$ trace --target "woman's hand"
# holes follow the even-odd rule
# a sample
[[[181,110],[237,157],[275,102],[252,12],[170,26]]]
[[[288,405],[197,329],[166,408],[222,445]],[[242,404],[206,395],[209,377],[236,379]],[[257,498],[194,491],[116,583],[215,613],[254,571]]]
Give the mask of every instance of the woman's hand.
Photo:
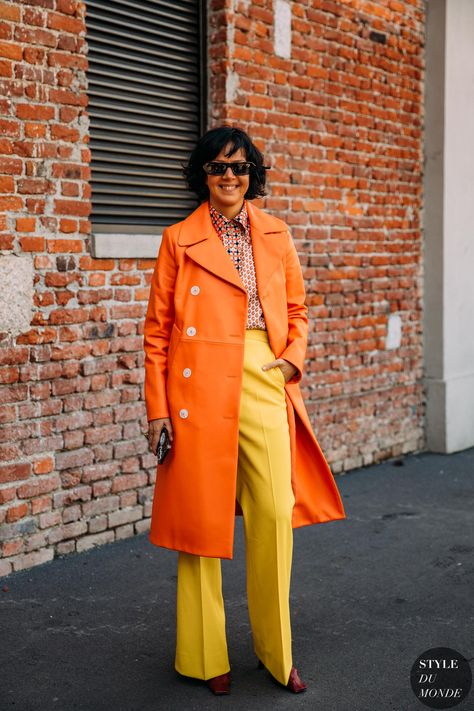
[[[170,418],[161,418],[159,419],[151,420],[148,424],[149,426],[147,435],[150,448],[155,455],[158,444],[160,434],[163,426],[165,426],[168,431],[171,444],[173,441],[173,430]]]
[[[298,369],[291,363],[283,358],[279,358],[269,363],[263,365],[262,368],[263,370],[267,370],[274,367],[280,367],[282,371],[285,378],[285,384],[298,372]]]

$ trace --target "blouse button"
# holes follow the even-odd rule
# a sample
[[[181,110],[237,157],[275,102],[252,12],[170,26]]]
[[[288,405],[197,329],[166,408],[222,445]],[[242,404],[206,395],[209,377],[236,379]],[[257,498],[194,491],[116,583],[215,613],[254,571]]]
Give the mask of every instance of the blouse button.
[[[200,293],[200,289],[199,286],[195,285],[193,285],[190,290],[191,294],[193,295],[197,295]]]
[[[188,417],[188,410],[184,408],[180,410],[179,414],[182,419],[183,417],[183,419]]]
[[[189,378],[192,372],[190,368],[185,368],[183,371],[183,376],[187,378]]]
[[[191,326],[187,328],[186,333],[189,336],[194,336],[196,333],[196,328],[192,326]]]

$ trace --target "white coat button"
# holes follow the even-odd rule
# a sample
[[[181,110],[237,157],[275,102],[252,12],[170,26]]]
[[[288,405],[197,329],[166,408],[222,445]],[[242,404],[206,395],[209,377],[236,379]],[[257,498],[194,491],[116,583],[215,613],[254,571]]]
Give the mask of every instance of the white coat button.
[[[188,410],[184,408],[180,410],[179,414],[181,418],[187,418],[188,416]]]
[[[191,326],[187,328],[186,332],[188,336],[194,336],[196,333],[196,328],[193,326]]]
[[[200,293],[200,289],[199,286],[195,285],[193,285],[190,290],[192,295],[197,295]]]
[[[185,368],[183,371],[183,376],[187,378],[189,378],[192,372],[190,368]]]

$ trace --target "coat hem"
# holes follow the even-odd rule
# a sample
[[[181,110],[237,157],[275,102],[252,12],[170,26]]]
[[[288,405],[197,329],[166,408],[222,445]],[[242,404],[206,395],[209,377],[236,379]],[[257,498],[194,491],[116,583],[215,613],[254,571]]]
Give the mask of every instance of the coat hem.
[[[333,521],[343,520],[347,519],[347,515],[341,515],[339,516],[334,516],[330,518],[326,518],[313,521],[310,521],[293,525],[293,529],[300,528],[307,526],[326,523]]]
[[[153,545],[178,552],[182,552],[202,557],[217,558],[229,560],[233,560],[233,552],[232,555],[196,553],[195,550],[191,550],[186,546],[181,546],[164,543],[159,541],[156,537],[149,533],[148,538]],[[293,530],[298,528],[302,528],[307,526],[326,523],[339,520],[344,520],[348,517],[345,514],[340,516],[322,519],[315,521],[309,521],[292,525]]]
[[[150,542],[154,545],[158,547],[162,547],[169,550],[173,550],[177,552],[181,552],[186,553],[193,555],[197,555],[201,557],[218,558],[232,560],[234,555],[227,555],[217,554],[213,555],[201,553],[197,553],[191,550],[187,547],[183,546],[178,547],[170,544],[166,544],[162,542],[158,542],[158,540],[150,534],[148,537]]]

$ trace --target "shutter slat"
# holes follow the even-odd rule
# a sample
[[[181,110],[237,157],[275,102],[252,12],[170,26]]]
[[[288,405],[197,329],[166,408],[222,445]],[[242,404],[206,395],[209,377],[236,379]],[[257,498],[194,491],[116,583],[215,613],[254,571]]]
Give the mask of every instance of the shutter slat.
[[[99,32],[103,30],[105,21],[108,25],[105,30],[107,32],[120,34],[125,31],[130,39],[136,37],[139,43],[143,41],[152,43],[157,38],[163,37],[167,40],[174,35],[180,42],[194,44],[194,18],[191,17],[189,22],[177,22],[173,23],[162,19],[156,19],[152,17],[147,17],[145,22],[138,23],[131,20],[129,16],[124,12],[120,14],[110,12],[111,8],[107,7],[103,12],[91,10],[88,14],[88,25],[91,30],[97,29]]]
[[[176,1],[171,0],[159,2],[135,2],[135,0],[94,0],[96,1],[87,3],[88,11],[88,15],[95,10],[106,9],[112,14],[120,15],[124,13],[128,16],[132,15],[140,18],[146,21],[164,18],[177,23],[189,21],[193,21],[196,14],[196,4],[195,0],[180,0],[178,9]]]
[[[198,89],[195,81],[190,81],[189,75],[184,75],[181,80],[185,85],[180,86],[180,93],[176,89],[176,85],[175,80],[172,84],[169,77],[161,77],[156,74],[156,67],[154,72],[144,73],[143,70],[139,73],[135,73],[123,71],[119,74],[109,71],[101,67],[100,71],[89,70],[89,80],[92,80],[95,87],[101,87],[102,90],[112,86],[119,91],[125,88],[138,94],[144,92],[148,94],[152,93],[156,98],[186,102],[199,100]],[[183,89],[185,89],[186,93],[183,97]]]
[[[90,22],[88,26],[89,40],[95,40],[105,46],[110,50],[117,48],[121,48],[127,51],[137,53],[138,57],[143,54],[159,57],[166,57],[171,55],[178,62],[184,64],[193,65],[192,56],[194,43],[190,42],[186,43],[180,42],[178,34],[174,39],[167,33],[162,33],[154,39],[147,37],[137,38],[136,42],[133,42],[133,36],[129,34],[124,35],[125,27],[122,31],[109,28],[100,30],[94,23]]]
[[[199,81],[198,72],[187,67],[182,71],[177,71],[176,63],[172,64],[168,61],[160,63],[155,59],[146,62],[136,62],[132,68],[128,57],[122,57],[115,51],[116,61],[114,68],[117,72],[120,68],[122,81],[128,80],[132,86],[136,80],[142,84],[150,84],[166,92],[185,92],[184,99],[188,90],[198,93]],[[90,83],[94,86],[96,80],[103,79],[109,75],[103,70],[109,60],[110,52],[105,52],[101,56],[99,48],[96,55],[97,59],[95,64],[89,67],[88,74]]]
[[[152,101],[148,100],[146,96],[134,97],[129,95],[122,101],[121,94],[113,94],[107,95],[91,91],[88,98],[101,96],[100,102],[97,98],[97,104],[99,108],[108,108],[114,111],[129,111],[141,114],[150,114],[150,105],[154,108]],[[189,107],[188,110],[188,115],[182,116],[180,112],[186,110],[186,106],[182,107],[178,104],[174,104],[170,102],[166,105],[165,102],[155,102],[160,107],[153,112],[153,116],[162,116],[164,119],[180,121],[182,119],[189,121]]]
[[[88,88],[92,179],[92,222],[95,229],[108,225],[135,225],[139,234],[141,225],[161,227],[184,218],[197,204],[196,196],[188,192],[182,173],[182,167],[203,128],[202,57],[203,38],[200,38],[204,0],[135,0],[88,0],[87,39],[89,50]]]

